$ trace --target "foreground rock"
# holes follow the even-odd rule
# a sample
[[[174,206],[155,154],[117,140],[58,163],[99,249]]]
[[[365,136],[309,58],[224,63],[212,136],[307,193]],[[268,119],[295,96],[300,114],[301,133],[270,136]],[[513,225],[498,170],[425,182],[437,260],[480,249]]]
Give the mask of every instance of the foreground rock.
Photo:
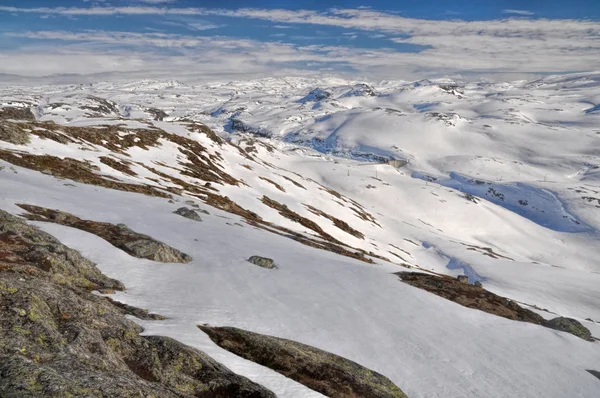
[[[203,331],[219,346],[241,357],[267,367],[292,379],[318,392],[330,397],[370,397],[374,398],[395,397],[407,397],[404,393],[386,377],[349,360],[313,347],[285,339],[258,334],[231,327],[211,327],[207,325],[197,326]]]
[[[250,257],[247,261],[260,267],[268,269],[276,269],[278,268],[273,259],[263,257],[254,255]]]
[[[166,263],[187,263],[192,260],[191,256],[184,253],[150,237],[150,236],[138,233],[130,229],[126,225],[120,224],[114,225],[114,224],[81,219],[71,214],[57,210],[53,210],[37,206],[22,204],[17,205],[30,213],[24,215],[27,219],[36,221],[51,222],[75,228],[94,234],[104,239],[116,247],[135,257]]]
[[[538,324],[544,323],[544,318],[532,311],[524,308],[509,299],[499,296],[486,290],[481,287],[469,284],[460,280],[449,277],[441,277],[423,273],[399,272],[395,274],[400,277],[402,281],[413,286],[423,289],[469,308],[477,309],[492,314],[515,320],[523,321]]]
[[[197,221],[202,221],[202,219],[194,210],[184,207],[182,207],[173,212],[173,213],[192,220]]]
[[[48,234],[5,212],[0,209],[0,343],[0,397],[164,397],[168,398],[217,397],[276,397],[273,393],[247,379],[235,374],[203,353],[165,337],[144,337],[139,335],[142,329],[123,315],[122,311],[105,298],[92,294],[90,290],[111,289],[123,289],[122,284],[101,274],[95,265]]]
[[[544,326],[548,327],[552,329],[565,332],[570,333],[585,340],[592,341],[592,336],[590,330],[585,327],[578,321],[574,319],[562,317],[558,317],[544,322]]]

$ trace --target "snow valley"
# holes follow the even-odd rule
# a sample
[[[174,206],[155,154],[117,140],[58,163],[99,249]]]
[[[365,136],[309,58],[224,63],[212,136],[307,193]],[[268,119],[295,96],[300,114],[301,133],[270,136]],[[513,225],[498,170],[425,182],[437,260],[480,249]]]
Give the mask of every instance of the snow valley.
[[[297,77],[196,84],[154,80],[107,82],[82,85],[0,86],[0,283],[0,306],[10,315],[0,368],[0,393],[76,396],[72,386],[46,382],[65,357],[109,379],[126,380],[148,396],[276,396],[540,397],[598,397],[600,388],[600,73],[582,73],[506,83],[465,83],[449,80],[357,82],[333,78],[310,79]],[[52,289],[68,289],[98,307],[85,327],[72,312],[49,305]],[[191,369],[192,360],[172,364],[183,355],[200,355],[217,370],[208,375]],[[81,388],[110,396],[109,388],[81,376]],[[12,377],[26,363],[36,371],[33,382]],[[44,281],[39,296],[20,296],[36,278]],[[114,360],[105,369],[84,363],[86,355]],[[71,248],[85,258],[85,267],[77,262]],[[68,336],[54,344],[51,332]],[[156,366],[145,355],[158,355]]]

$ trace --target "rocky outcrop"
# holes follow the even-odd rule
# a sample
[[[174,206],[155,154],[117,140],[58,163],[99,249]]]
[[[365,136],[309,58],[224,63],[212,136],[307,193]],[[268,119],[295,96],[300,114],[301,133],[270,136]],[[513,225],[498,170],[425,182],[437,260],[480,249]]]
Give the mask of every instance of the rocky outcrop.
[[[520,306],[516,303],[504,297],[499,296],[480,287],[468,284],[468,277],[459,279],[448,277],[442,277],[423,273],[403,272],[395,273],[400,277],[402,281],[413,286],[423,289],[469,308],[477,309],[492,314],[510,319],[528,322],[538,324],[544,324],[544,318],[534,312]],[[466,278],[467,282],[462,281]]]
[[[91,289],[124,289],[122,284],[101,274],[95,265],[48,234],[5,212],[0,210],[0,315],[0,397],[43,397],[53,398],[76,397],[162,397],[169,398],[216,397],[276,397],[273,393],[243,377],[235,374],[203,353],[165,337],[146,337],[138,335],[143,329],[124,316],[122,310],[103,297],[92,294]]]
[[[192,259],[190,256],[161,242],[154,239],[150,236],[138,233],[130,229],[125,224],[114,224],[81,219],[71,214],[57,210],[53,210],[37,206],[22,204],[17,205],[30,213],[23,216],[31,220],[45,222],[51,222],[79,229],[96,235],[104,239],[116,247],[124,251],[134,257],[169,263],[189,263]]]
[[[349,360],[313,347],[289,340],[254,333],[231,327],[213,327],[206,325],[197,326],[207,334],[219,346],[239,356],[269,368],[329,397],[370,397],[374,398],[395,397],[407,397],[404,393],[386,377]]]
[[[202,218],[193,210],[186,207],[182,207],[173,212],[173,213],[192,220],[197,221],[202,221]]]
[[[12,124],[0,124],[0,140],[13,144],[18,145],[27,145],[30,141],[29,134],[21,129]]]
[[[552,329],[569,333],[588,341],[593,341],[592,336],[590,330],[585,327],[578,321],[574,319],[562,317],[558,317],[544,322],[544,326],[548,327]]]
[[[469,308],[477,309],[492,314],[515,320],[538,324],[553,329],[569,333],[588,341],[594,340],[589,330],[579,322],[570,318],[559,317],[551,320],[546,320],[535,312],[524,308],[509,299],[499,296],[484,289],[482,283],[477,281],[474,285],[468,284],[468,278],[462,274],[456,278],[442,277],[428,274],[408,272],[399,272],[395,274],[399,276],[402,281],[413,286],[423,289]]]
[[[24,120],[31,121],[35,121],[36,119],[30,108],[26,107],[5,107],[0,109],[0,120],[3,119]]]
[[[253,264],[263,268],[270,269],[277,269],[278,267],[275,263],[273,259],[263,257],[254,255],[250,257],[247,261]]]

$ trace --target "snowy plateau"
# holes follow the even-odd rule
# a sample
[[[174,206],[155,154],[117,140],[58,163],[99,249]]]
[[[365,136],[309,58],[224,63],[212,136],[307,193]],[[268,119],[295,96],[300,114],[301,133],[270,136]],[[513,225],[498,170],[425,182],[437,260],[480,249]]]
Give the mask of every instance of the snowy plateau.
[[[228,326],[299,342],[346,358],[387,377],[409,397],[600,397],[600,72],[543,77],[538,80],[501,83],[469,83],[446,80],[358,82],[332,78],[311,79],[294,77],[198,84],[151,80],[69,85],[0,85],[0,209],[15,215],[25,215],[23,204],[56,209],[86,220],[126,226],[191,256],[192,261],[176,263],[137,258],[95,234],[57,222],[28,221],[95,263],[104,275],[122,282],[126,289],[108,294],[113,299],[166,317],[162,320],[133,320],[144,328],[144,336],[165,335],[200,350],[228,368],[283,397],[316,397],[322,394],[267,367],[237,356],[214,343],[197,325]],[[403,281],[400,272],[419,272],[449,281],[465,274],[465,285],[498,295],[546,320],[562,317],[575,319],[591,332],[591,341],[537,323],[513,319],[470,306]],[[273,259],[276,266],[269,270],[246,261],[253,255]],[[184,206],[195,212],[200,222],[173,213]]]

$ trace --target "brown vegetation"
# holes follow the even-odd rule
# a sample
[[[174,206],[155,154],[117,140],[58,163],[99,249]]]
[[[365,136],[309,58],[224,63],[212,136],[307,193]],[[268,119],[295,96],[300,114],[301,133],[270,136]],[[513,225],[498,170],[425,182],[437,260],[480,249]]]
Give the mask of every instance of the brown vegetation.
[[[310,205],[305,204],[303,205],[309,209],[313,214],[321,216],[328,219],[333,222],[336,227],[349,234],[360,239],[364,239],[364,234],[351,227],[351,226],[344,221],[330,215]]]
[[[283,192],[286,192],[284,188],[279,184],[265,177],[259,176],[260,179],[269,183],[273,185],[278,189]]]

